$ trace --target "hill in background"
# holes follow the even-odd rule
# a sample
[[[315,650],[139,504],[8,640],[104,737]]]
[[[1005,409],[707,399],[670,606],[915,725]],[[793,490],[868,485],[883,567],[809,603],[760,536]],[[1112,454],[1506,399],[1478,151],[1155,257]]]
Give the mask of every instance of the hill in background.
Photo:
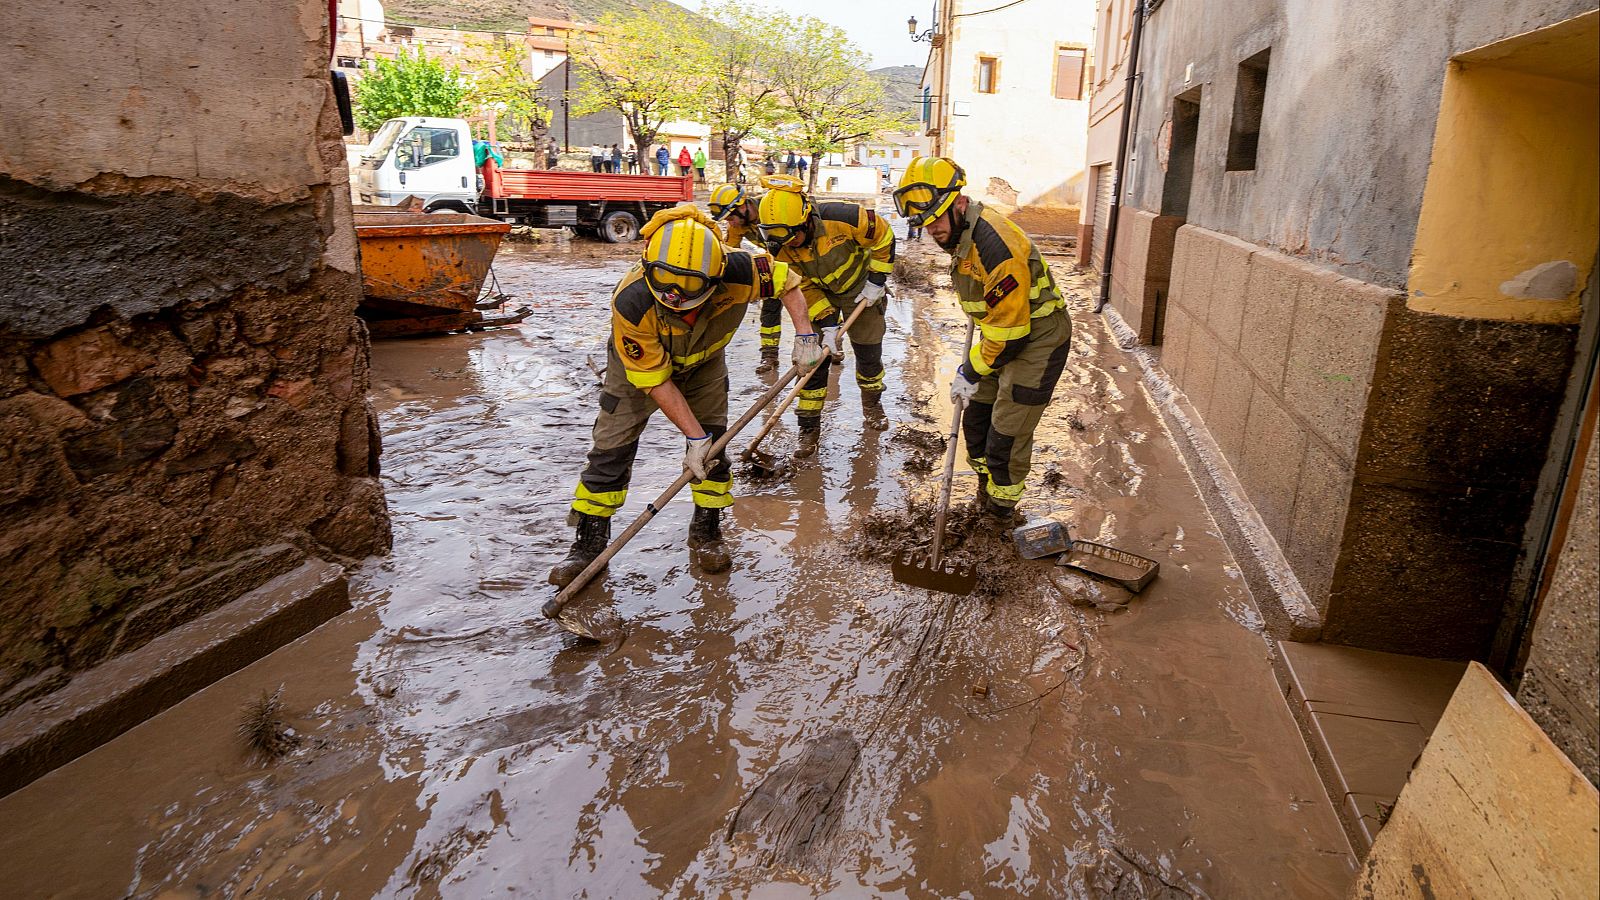
[[[919,120],[921,113],[921,94],[920,81],[923,69],[917,66],[894,66],[872,70],[868,73],[881,84],[887,99],[886,108],[888,112],[908,114],[913,121]]]

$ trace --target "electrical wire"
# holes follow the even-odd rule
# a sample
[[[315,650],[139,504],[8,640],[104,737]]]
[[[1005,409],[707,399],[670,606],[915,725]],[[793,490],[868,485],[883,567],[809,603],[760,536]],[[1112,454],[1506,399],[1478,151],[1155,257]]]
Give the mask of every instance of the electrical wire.
[[[952,19],[977,16],[995,12],[1019,5],[1028,0],[1012,0],[1012,2],[988,9],[965,13],[959,13],[951,16]]]

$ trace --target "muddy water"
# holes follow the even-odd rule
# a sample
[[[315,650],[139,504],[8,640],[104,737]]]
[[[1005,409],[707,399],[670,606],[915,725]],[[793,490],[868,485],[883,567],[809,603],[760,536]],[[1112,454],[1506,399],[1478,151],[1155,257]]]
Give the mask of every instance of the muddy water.
[[[1070,521],[1074,534],[1160,560],[1161,576],[1138,597],[1044,563],[1024,563],[969,518],[954,516],[956,550],[986,561],[979,596],[960,598],[898,587],[883,562],[886,520],[906,522],[921,536],[950,408],[942,395],[963,331],[948,295],[896,298],[886,343],[892,431],[863,434],[852,380],[830,406],[821,453],[787,478],[736,484],[730,573],[699,577],[683,545],[688,498],[669,505],[580,603],[624,619],[626,638],[610,647],[580,642],[538,616],[545,570],[566,551],[566,503],[586,449],[603,350],[608,292],[627,260],[609,247],[510,244],[496,264],[503,286],[538,310],[520,329],[381,344],[374,349],[374,390],[385,432],[384,474],[397,534],[393,556],[367,564],[356,577],[357,610],[0,803],[0,879],[23,895],[298,895],[479,897],[502,890],[530,896],[1338,896],[1352,875],[1348,849],[1272,677],[1256,613],[1134,373],[1081,300],[1074,303],[1075,352],[1040,435],[1027,511]],[[241,705],[281,685],[301,749],[271,766],[249,761],[232,733]],[[643,439],[626,519],[677,474],[682,442],[659,420]],[[730,353],[735,411],[757,393],[753,319]],[[770,439],[773,450],[793,446],[792,418]],[[959,475],[957,500],[971,495],[973,477]]]

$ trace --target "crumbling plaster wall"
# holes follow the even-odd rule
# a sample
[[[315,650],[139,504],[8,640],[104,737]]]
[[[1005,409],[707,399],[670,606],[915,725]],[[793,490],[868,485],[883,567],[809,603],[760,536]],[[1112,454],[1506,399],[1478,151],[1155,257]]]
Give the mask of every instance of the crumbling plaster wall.
[[[1407,4],[1403,15],[1387,0],[1165,0],[1148,19],[1141,56],[1142,88],[1134,134],[1133,205],[1149,210],[1161,209],[1163,124],[1170,117],[1172,98],[1199,85],[1203,96],[1188,222],[1333,268],[1341,274],[1390,288],[1405,287],[1426,182],[1448,59],[1471,49],[1593,10],[1593,0],[1501,0],[1479,3],[1427,0]],[[1272,53],[1256,169],[1227,173],[1225,163],[1238,64],[1268,46]]]
[[[71,674],[207,611],[290,564],[294,555],[259,550],[286,542],[304,553],[351,559],[387,549],[390,531],[377,475],[378,435],[366,397],[369,341],[353,312],[361,290],[342,145],[327,76],[327,7],[316,0],[287,4],[256,0],[221,6],[158,0],[19,6],[8,11],[6,43],[16,63],[0,68],[0,120],[8,124],[0,153],[0,400],[0,712],[58,684]]]

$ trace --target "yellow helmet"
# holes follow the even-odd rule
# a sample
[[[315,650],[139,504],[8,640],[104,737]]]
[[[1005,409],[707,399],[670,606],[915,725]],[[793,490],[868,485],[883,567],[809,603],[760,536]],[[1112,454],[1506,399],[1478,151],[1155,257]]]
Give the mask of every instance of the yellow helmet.
[[[707,204],[713,219],[720,222],[745,202],[747,198],[745,190],[742,186],[734,184],[722,184],[715,188],[711,193]]]
[[[657,302],[675,312],[686,312],[702,305],[721,281],[726,263],[726,251],[714,221],[692,204],[658,212],[640,231],[647,241],[643,254],[644,280]]]
[[[913,227],[922,226],[944,214],[952,205],[966,183],[965,171],[952,161],[942,157],[919,157],[912,160],[892,196],[897,210]]]
[[[804,231],[815,211],[812,201],[804,192],[804,182],[792,176],[768,176],[761,179],[761,184],[769,190],[760,200],[758,231],[764,243],[770,248],[779,247],[787,243],[797,234]]]

